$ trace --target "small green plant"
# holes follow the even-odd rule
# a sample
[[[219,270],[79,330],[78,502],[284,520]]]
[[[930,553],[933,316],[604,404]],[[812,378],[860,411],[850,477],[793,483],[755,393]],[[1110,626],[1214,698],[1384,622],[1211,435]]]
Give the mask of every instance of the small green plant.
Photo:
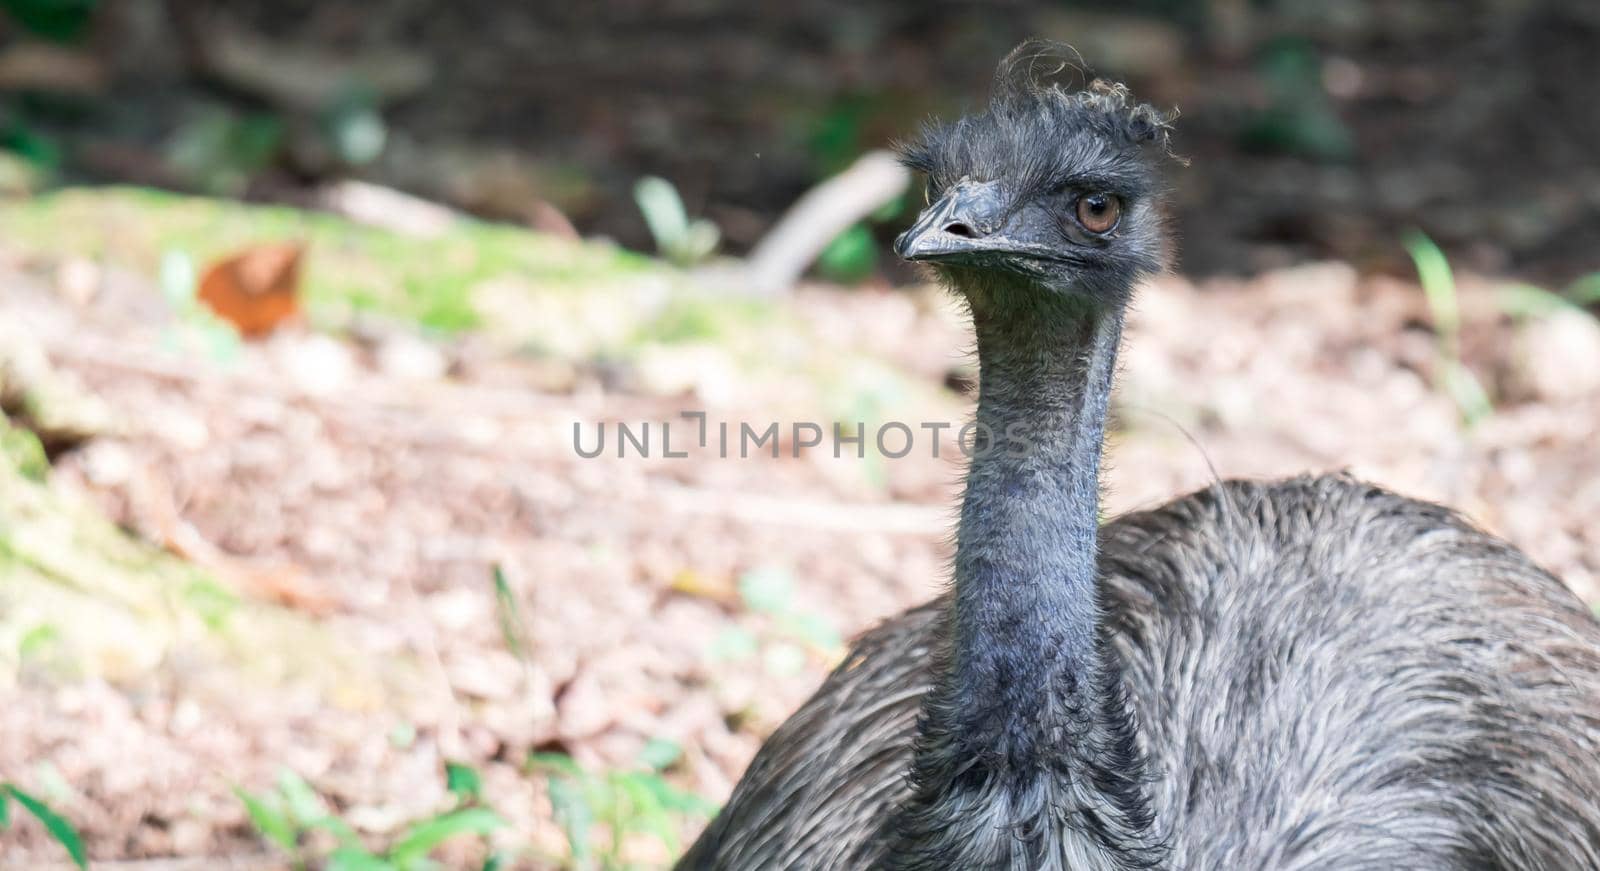
[[[202,351],[215,362],[230,363],[236,359],[241,349],[240,336],[233,326],[215,315],[197,300],[198,272],[193,259],[187,252],[169,248],[161,257],[158,279],[158,284],[168,304],[179,317],[177,325],[167,328],[162,341],[171,350],[194,348]]]
[[[855,284],[870,276],[876,264],[878,253],[876,244],[870,228],[864,223],[858,223],[848,228],[828,244],[817,258],[817,271],[825,278],[843,284]]]
[[[629,840],[639,836],[653,838],[675,856],[679,849],[678,827],[685,818],[709,818],[717,812],[717,805],[669,783],[662,774],[681,757],[681,748],[672,742],[654,738],[641,752],[638,769],[590,773],[565,754],[537,753],[530,756],[530,768],[547,779],[547,795],[568,844],[567,868],[612,871],[630,868],[626,848]]]
[[[492,566],[492,581],[494,589],[497,619],[502,636],[508,650],[518,661],[525,664],[530,662],[530,644],[526,625],[523,619],[515,596],[503,567],[498,563]]]
[[[903,218],[913,200],[902,193],[876,210],[865,220],[849,227],[827,245],[817,258],[816,269],[823,278],[842,284],[856,284],[871,276],[877,267],[880,252],[871,225],[878,224]]]
[[[39,483],[46,481],[50,466],[46,451],[36,434],[29,430],[10,423],[5,414],[0,411],[0,462],[17,470],[24,478]]]
[[[804,126],[809,128],[805,144],[816,171],[821,175],[831,175],[843,170],[864,151],[862,143],[868,137],[867,124],[876,115],[881,115],[883,107],[874,105],[874,101],[865,94],[855,93],[837,96],[811,110],[816,115],[805,119]]]
[[[46,803],[9,782],[0,782],[0,831],[6,830],[10,823],[10,802],[14,801],[38,820],[46,830],[66,851],[74,864],[81,869],[88,869],[87,855],[80,836],[70,823],[51,809]]]
[[[1600,272],[1582,277],[1575,281],[1562,291],[1554,292],[1534,285],[1521,283],[1507,285],[1498,289],[1496,297],[1500,310],[1513,318],[1522,319],[1547,316],[1564,309],[1573,309],[1592,314],[1590,307],[1600,305]]]
[[[720,239],[720,231],[714,223],[706,219],[689,219],[681,197],[673,184],[662,178],[650,176],[641,179],[635,184],[634,197],[661,255],[678,266],[690,266],[702,261],[713,253]]]
[[[34,191],[56,175],[61,165],[61,147],[54,138],[36,129],[23,118],[8,113],[0,106],[0,150],[16,157],[8,172],[8,187],[23,192]]]
[[[0,9],[24,28],[37,35],[54,41],[66,43],[75,42],[83,37],[99,4],[98,0],[0,0]]]
[[[739,579],[738,589],[741,601],[746,610],[768,617],[769,629],[759,634],[740,626],[729,627],[716,637],[710,651],[714,658],[726,661],[741,661],[760,655],[762,668],[773,677],[792,676],[803,669],[809,654],[832,657],[842,644],[839,634],[824,616],[797,608],[794,602],[794,582],[791,573],[775,567],[764,567],[750,570]]]
[[[1565,298],[1574,304],[1585,307],[1590,307],[1600,305],[1600,271],[1582,277],[1569,286],[1564,293]]]
[[[349,86],[336,95],[321,113],[319,126],[330,149],[339,160],[348,165],[360,166],[372,163],[381,155],[388,140],[388,129],[381,113],[377,96],[365,88]]]
[[[476,770],[452,762],[446,769],[447,786],[455,798],[455,807],[408,824],[382,852],[368,849],[351,826],[327,808],[326,803],[304,779],[290,771],[281,772],[276,788],[257,794],[234,788],[258,833],[289,856],[295,869],[323,868],[327,871],[426,871],[441,867],[428,857],[432,850],[448,839],[467,834],[483,838],[506,825],[500,816],[481,804],[481,782]],[[321,857],[308,845],[317,831],[332,836],[335,847]],[[492,871],[504,864],[505,856],[491,851],[482,871]]]
[[[669,853],[678,852],[678,827],[685,817],[706,818],[716,813],[716,805],[670,784],[662,775],[683,755],[680,747],[672,742],[654,738],[642,750],[635,769],[589,773],[568,756],[557,753],[533,753],[528,758],[529,770],[546,778],[548,799],[568,844],[567,856],[555,859],[570,869],[616,871],[631,867],[625,856],[627,841],[640,835],[656,839]],[[529,634],[503,566],[493,566],[492,579],[499,625],[507,649],[528,668],[531,663]],[[459,767],[446,771],[449,790],[463,796],[476,796],[478,787],[477,774],[470,769]]]
[[[253,178],[276,160],[285,147],[286,135],[284,123],[276,115],[259,113],[243,114],[221,109],[214,109],[199,114],[178,127],[166,149],[169,163],[187,182],[200,190],[213,195],[235,196],[243,192]]]
[[[1273,40],[1264,46],[1256,64],[1257,76],[1270,101],[1265,108],[1247,114],[1240,135],[1245,146],[1267,152],[1297,155],[1324,162],[1347,161],[1355,152],[1354,138],[1340,117],[1323,84],[1321,56],[1316,46],[1307,39],[1286,37]]]
[[[1418,231],[1407,233],[1404,244],[1416,266],[1436,332],[1436,384],[1456,405],[1464,423],[1470,427],[1491,415],[1493,408],[1486,392],[1462,360],[1460,348],[1460,318],[1457,292],[1452,271],[1443,252],[1430,238]]]

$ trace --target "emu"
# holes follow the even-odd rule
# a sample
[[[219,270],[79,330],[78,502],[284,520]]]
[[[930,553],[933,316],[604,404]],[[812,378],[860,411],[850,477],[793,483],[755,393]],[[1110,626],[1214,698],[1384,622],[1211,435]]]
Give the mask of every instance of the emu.
[[[766,742],[721,812],[679,863],[679,869],[1549,869],[1600,868],[1600,628],[1573,594],[1522,554],[1450,511],[1338,475],[1262,483],[1230,481],[1101,526],[1098,517],[1100,449],[1123,317],[1136,282],[1165,264],[1160,173],[1169,159],[1169,119],[1110,84],[1069,92],[1026,71],[1040,49],[1026,44],[1003,63],[988,110],[928,130],[903,158],[929,177],[929,207],[895,245],[900,256],[925,263],[970,308],[981,366],[976,417],[992,433],[1025,437],[1030,450],[974,451],[960,509],[951,592],[866,633],[815,695]]]

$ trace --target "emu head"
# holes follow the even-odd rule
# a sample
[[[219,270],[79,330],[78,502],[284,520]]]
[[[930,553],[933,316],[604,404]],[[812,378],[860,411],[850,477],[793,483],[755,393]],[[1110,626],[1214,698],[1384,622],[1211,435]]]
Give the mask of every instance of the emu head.
[[[1061,48],[1028,42],[1002,61],[989,108],[951,123],[927,125],[918,141],[901,146],[904,164],[927,175],[927,206],[914,225],[896,240],[895,250],[902,258],[929,263],[943,279],[969,298],[1021,284],[1056,292],[1079,294],[1112,306],[1124,305],[1137,278],[1161,270],[1166,258],[1162,225],[1158,166],[1168,159],[1169,118],[1147,105],[1133,104],[1124,86],[1095,81],[1077,92],[1041,82],[1038,69],[1043,61],[1052,75],[1070,64],[1048,62]]]

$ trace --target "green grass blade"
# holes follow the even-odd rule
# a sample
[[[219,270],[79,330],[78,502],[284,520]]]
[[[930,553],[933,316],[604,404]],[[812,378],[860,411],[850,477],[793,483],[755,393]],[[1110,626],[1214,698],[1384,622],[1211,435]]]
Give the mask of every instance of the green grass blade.
[[[358,849],[362,846],[360,839],[353,828],[343,820],[336,816],[326,815],[321,817],[307,821],[304,826],[309,829],[321,829],[331,834],[340,845],[341,849]]]
[[[1578,307],[1570,300],[1563,296],[1533,285],[1523,284],[1511,284],[1498,289],[1496,293],[1496,302],[1500,311],[1516,319],[1526,319],[1550,316],[1562,310]]]
[[[296,849],[297,841],[295,830],[286,813],[280,808],[272,806],[264,797],[256,796],[236,786],[233,791],[245,806],[247,813],[256,829],[267,839],[292,855]]]
[[[629,772],[614,776],[612,781],[613,787],[619,797],[619,818],[614,825],[626,834],[630,831],[640,831],[650,834],[667,847],[669,852],[675,853],[678,847],[676,833],[673,829],[673,821],[666,808],[660,800],[658,791],[652,788],[649,781],[658,780],[658,776],[650,773]]]
[[[683,755],[683,748],[675,742],[661,738],[650,738],[640,753],[639,763],[650,770],[658,772],[666,769],[676,763]]]
[[[1444,391],[1456,405],[1464,422],[1470,427],[1493,413],[1493,406],[1489,396],[1461,359],[1460,342],[1460,311],[1456,285],[1447,259],[1442,251],[1430,238],[1418,231],[1411,231],[1405,235],[1404,244],[1415,264],[1437,335],[1436,386]],[[1528,297],[1524,291],[1521,301],[1526,302]]]
[[[1444,373],[1444,383],[1447,391],[1461,412],[1464,423],[1470,427],[1488,418],[1493,412],[1493,406],[1486,392],[1478,380],[1465,366],[1453,361],[1448,363]]]
[[[86,853],[80,836],[72,825],[53,811],[42,801],[10,784],[6,784],[3,789],[24,808],[43,824],[52,837],[65,848],[75,865],[81,869],[87,869],[88,865]]]
[[[493,567],[492,577],[495,590],[497,617],[504,641],[509,651],[520,661],[526,663],[528,659],[525,625],[522,619],[514,596],[502,566],[497,563]]]
[[[768,567],[749,570],[739,578],[738,589],[743,605],[749,610],[770,615],[780,615],[789,613],[795,585],[792,576],[783,569]]]
[[[590,836],[597,815],[580,775],[572,776],[561,773],[559,769],[548,773],[547,794],[552,806],[555,818],[567,839],[569,851],[573,860],[582,863],[591,855]]]
[[[410,828],[397,842],[389,852],[390,861],[401,868],[407,868],[428,855],[434,848],[447,839],[465,834],[486,835],[506,825],[505,821],[495,813],[485,808],[466,808],[441,815],[422,822]]]
[[[1600,304],[1600,273],[1595,273],[1581,278],[1568,288],[1563,296],[1574,304],[1583,307]]]
[[[279,790],[292,820],[302,828],[327,816],[327,808],[310,784],[295,772],[286,768],[280,771],[278,780]]]
[[[342,847],[332,852],[327,858],[326,871],[396,871],[396,866],[387,860],[373,855],[360,848]]]
[[[582,779],[585,775],[583,770],[571,757],[561,753],[541,752],[529,753],[528,764],[531,771],[559,774],[574,779]]]
[[[482,795],[482,782],[480,774],[473,768],[464,764],[453,762],[446,762],[446,769],[447,789],[458,797],[458,801],[465,802],[479,800]]]
[[[689,231],[689,223],[685,207],[675,186],[667,180],[652,176],[646,176],[637,181],[634,188],[635,201],[657,246],[658,251],[669,255],[684,244]]]
[[[657,799],[663,807],[678,814],[708,818],[714,817],[720,809],[718,804],[687,790],[678,789],[660,777],[655,777],[644,782],[655,794]]]
[[[1435,327],[1442,336],[1448,335],[1453,338],[1459,331],[1459,310],[1453,273],[1443,252],[1430,238],[1418,231],[1412,231],[1405,235],[1404,245],[1413,260],[1433,318]]]

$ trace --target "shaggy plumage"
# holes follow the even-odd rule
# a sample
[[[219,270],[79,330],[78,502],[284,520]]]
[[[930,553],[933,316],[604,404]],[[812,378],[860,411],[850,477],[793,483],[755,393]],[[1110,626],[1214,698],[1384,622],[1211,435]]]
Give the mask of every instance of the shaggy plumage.
[[[1560,583],[1517,552],[1444,508],[1404,498],[1340,475],[1269,483],[1229,482],[1149,511],[1120,517],[1100,530],[1100,586],[1106,643],[1119,665],[1147,765],[1155,840],[1167,849],[1159,867],[1280,871],[1299,869],[1600,869],[1600,633],[1586,610]],[[862,637],[820,690],[766,742],[725,808],[678,866],[687,869],[856,869],[882,862],[890,840],[880,828],[910,794],[907,776],[923,697],[935,682],[938,649],[950,638],[948,597],[897,617]],[[1074,868],[1119,867],[1099,861]]]
[[[1600,868],[1600,628],[1573,595],[1516,551],[1447,511],[1337,476],[1268,484],[1232,482],[1099,526],[1099,460],[1124,310],[1136,281],[1163,263],[1158,166],[1166,159],[1166,120],[1113,85],[1072,93],[1015,73],[1035,66],[1036,46],[1006,61],[989,111],[928,131],[906,158],[930,177],[930,206],[896,245],[902,256],[928,262],[971,311],[980,362],[977,442],[962,503],[951,593],[866,635],[818,693],[766,742],[725,809],[678,865],[684,869],[1225,869]]]

